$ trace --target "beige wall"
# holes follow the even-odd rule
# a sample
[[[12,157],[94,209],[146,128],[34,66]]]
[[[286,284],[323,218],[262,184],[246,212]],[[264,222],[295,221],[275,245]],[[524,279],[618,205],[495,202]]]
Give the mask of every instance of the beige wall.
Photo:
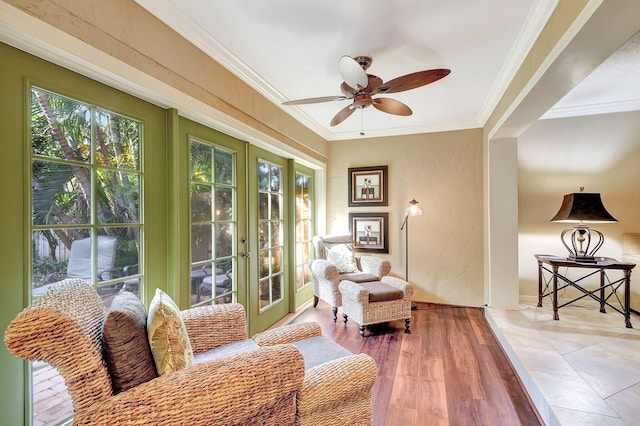
[[[606,208],[619,222],[592,226],[605,234],[605,245],[599,250],[598,255],[620,259],[622,255],[622,233],[640,232],[640,112],[618,113],[538,121],[518,139],[519,187],[519,260],[520,294],[532,296],[537,294],[537,265],[533,253],[567,255],[566,250],[560,240],[560,234],[567,224],[548,222],[558,210],[564,194],[578,192],[582,185],[586,192],[599,192]],[[640,310],[640,276],[636,270],[632,275],[633,307]]]
[[[386,257],[392,262],[392,274],[403,277],[405,273],[404,232],[400,230],[408,202],[415,197],[423,211],[423,215],[410,218],[409,254],[409,279],[416,287],[414,300],[477,306],[483,305],[482,208],[482,129],[403,136],[330,142],[327,178],[327,231],[333,233],[348,231],[348,212],[389,212],[389,253]],[[348,167],[388,165],[389,169],[389,207],[348,207]],[[379,113],[374,110],[365,113]]]

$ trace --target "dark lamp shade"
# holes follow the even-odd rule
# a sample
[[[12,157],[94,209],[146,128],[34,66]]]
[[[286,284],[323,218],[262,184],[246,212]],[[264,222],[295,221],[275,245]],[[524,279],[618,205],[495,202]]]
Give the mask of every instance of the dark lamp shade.
[[[555,222],[584,222],[593,223],[618,222],[605,208],[603,204],[599,193],[587,193],[582,192],[564,195],[562,204],[558,212],[550,221]]]

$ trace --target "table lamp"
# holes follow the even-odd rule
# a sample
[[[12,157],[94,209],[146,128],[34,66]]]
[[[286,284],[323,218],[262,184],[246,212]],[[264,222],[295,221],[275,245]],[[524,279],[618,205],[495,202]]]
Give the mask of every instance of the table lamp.
[[[577,223],[574,227],[563,230],[561,234],[561,241],[569,252],[568,258],[573,261],[595,263],[595,254],[604,242],[604,235],[599,231],[589,227],[588,223],[595,223],[618,222],[605,208],[599,193],[585,193],[582,186],[579,193],[565,194],[559,212],[549,221],[568,223]]]

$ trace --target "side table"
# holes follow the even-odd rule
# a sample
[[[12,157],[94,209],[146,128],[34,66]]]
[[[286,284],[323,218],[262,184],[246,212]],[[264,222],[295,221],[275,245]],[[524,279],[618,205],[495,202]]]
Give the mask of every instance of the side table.
[[[626,328],[632,328],[630,320],[630,280],[631,270],[636,266],[634,263],[620,262],[614,259],[605,257],[597,257],[595,262],[577,262],[564,257],[549,255],[535,254],[538,264],[538,307],[542,307],[542,299],[547,296],[551,296],[552,300],[554,320],[559,320],[558,309],[588,296],[600,303],[600,313],[606,313],[605,305],[622,314],[625,319]],[[570,301],[558,306],[557,291],[568,287],[573,287],[579,290],[582,294]],[[586,273],[579,278],[572,280],[559,272],[559,267],[589,269]],[[586,290],[579,282],[599,272],[600,278],[600,286],[595,290]],[[606,272],[611,270],[619,270],[623,272],[623,278],[611,281]],[[552,288],[549,290],[549,282],[544,280],[543,275],[545,271],[552,274],[551,280]],[[623,301],[620,301],[617,291],[624,283],[624,294]],[[613,297],[618,301],[619,306],[612,305]],[[558,286],[560,280],[562,284]]]

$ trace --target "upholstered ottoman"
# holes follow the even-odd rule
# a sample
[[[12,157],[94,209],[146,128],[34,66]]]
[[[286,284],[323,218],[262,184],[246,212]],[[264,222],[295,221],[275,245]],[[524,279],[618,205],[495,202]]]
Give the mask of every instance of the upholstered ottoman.
[[[342,295],[342,311],[345,324],[349,316],[360,325],[360,333],[363,337],[367,325],[402,319],[405,321],[405,329],[409,331],[411,316],[411,297],[413,293],[413,287],[405,281],[395,277],[385,276],[380,281],[361,283],[345,280],[341,281],[339,288]]]

